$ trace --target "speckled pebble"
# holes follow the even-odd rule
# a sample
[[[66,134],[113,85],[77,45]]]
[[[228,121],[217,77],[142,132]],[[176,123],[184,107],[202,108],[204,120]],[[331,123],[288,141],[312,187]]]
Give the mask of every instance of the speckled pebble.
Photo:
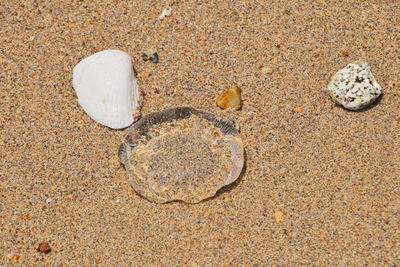
[[[159,62],[159,58],[157,52],[154,51],[154,50],[151,50],[143,52],[141,56],[144,61],[146,61],[150,60],[154,63],[158,63]]]
[[[328,86],[328,91],[331,97],[334,102],[341,105],[350,110],[358,110],[366,107],[375,101],[382,93],[382,89],[374,77],[368,64],[364,62],[358,63],[351,63],[336,73],[332,79]]]

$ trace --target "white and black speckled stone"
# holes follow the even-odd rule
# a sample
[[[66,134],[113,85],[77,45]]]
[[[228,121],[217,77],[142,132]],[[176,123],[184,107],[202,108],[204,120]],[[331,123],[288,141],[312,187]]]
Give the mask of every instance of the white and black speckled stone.
[[[364,62],[354,63],[349,64],[334,75],[328,86],[328,91],[334,102],[341,105],[350,110],[358,110],[366,107],[374,102],[382,93],[382,89],[374,77],[368,64]]]

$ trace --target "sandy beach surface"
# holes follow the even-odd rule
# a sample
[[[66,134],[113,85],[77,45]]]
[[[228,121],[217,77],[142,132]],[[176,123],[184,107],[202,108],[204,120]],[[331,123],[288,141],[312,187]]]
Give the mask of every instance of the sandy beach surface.
[[[149,1],[14,1],[0,2],[0,266],[18,265],[37,266],[113,266],[167,266],[354,265],[400,266],[400,1]],[[211,199],[192,205],[180,202],[154,204],[135,193],[117,156],[118,148],[127,130],[112,130],[91,120],[79,105],[72,84],[72,68],[82,59],[103,49],[120,49],[131,55],[143,97],[142,114],[179,106],[191,106],[237,122],[245,145],[247,162],[240,180]],[[376,104],[360,112],[348,111],[334,104],[325,91],[333,74],[352,61],[367,60],[383,90],[383,95]],[[242,88],[243,108],[239,111],[224,111],[216,106],[216,96],[235,84]],[[159,54],[159,64],[142,60],[141,53],[152,48]],[[159,16],[169,4],[172,8],[172,15],[159,21]],[[36,250],[43,241],[52,248],[48,254]],[[273,68],[273,74],[263,74],[264,67]]]

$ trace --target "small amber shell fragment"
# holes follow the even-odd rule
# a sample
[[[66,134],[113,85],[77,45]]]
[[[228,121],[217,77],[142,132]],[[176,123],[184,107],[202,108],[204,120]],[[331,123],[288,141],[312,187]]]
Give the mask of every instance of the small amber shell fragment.
[[[235,85],[224,92],[217,97],[216,102],[219,107],[223,109],[232,108],[236,110],[239,110],[242,106],[241,94],[241,90],[240,87]]]

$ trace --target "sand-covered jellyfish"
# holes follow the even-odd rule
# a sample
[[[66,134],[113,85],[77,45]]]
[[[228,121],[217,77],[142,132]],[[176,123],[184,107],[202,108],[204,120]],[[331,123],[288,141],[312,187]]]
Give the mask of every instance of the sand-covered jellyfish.
[[[135,191],[152,202],[161,203],[178,200],[190,203],[197,203],[204,199],[214,196],[219,189],[234,182],[240,176],[244,162],[244,148],[238,132],[232,124],[219,119],[211,114],[188,107],[178,107],[147,115],[132,125],[120,146],[119,157],[125,168]]]

